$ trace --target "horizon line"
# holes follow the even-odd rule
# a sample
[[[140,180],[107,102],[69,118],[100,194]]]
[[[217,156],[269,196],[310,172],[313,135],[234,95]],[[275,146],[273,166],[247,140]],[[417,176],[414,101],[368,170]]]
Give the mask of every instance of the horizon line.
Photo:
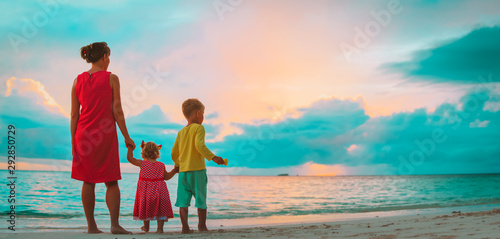
[[[500,172],[491,172],[489,173],[454,173],[432,174],[383,174],[375,175],[377,174],[371,175],[297,175],[299,174],[293,175],[280,176],[278,175],[241,175],[221,174],[206,174],[212,176],[247,176],[270,177],[339,177],[362,176],[436,176],[459,175],[491,175],[500,174]],[[26,172],[72,172],[70,171],[66,171],[44,170],[33,170],[17,169],[16,172],[21,172],[19,171]],[[120,174],[139,174],[132,172],[123,172]],[[9,171],[11,170],[5,169],[0,169],[0,171]]]

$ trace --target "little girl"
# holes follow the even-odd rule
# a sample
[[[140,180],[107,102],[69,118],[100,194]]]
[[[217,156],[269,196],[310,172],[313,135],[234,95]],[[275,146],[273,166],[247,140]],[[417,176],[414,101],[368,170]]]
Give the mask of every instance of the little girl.
[[[164,180],[170,180],[177,172],[175,169],[169,172],[167,172],[163,163],[157,161],[161,147],[152,142],[144,143],[143,140],[141,144],[142,152],[141,153],[143,160],[140,160],[133,158],[133,151],[135,147],[131,145],[128,145],[127,160],[132,164],[140,167],[140,173],[137,188],[133,214],[133,220],[144,220],[144,226],[140,228],[145,232],[149,232],[149,220],[157,220],[157,233],[163,233],[163,226],[165,221],[168,221],[168,218],[173,218],[173,212],[170,200],[169,192],[166,184]]]

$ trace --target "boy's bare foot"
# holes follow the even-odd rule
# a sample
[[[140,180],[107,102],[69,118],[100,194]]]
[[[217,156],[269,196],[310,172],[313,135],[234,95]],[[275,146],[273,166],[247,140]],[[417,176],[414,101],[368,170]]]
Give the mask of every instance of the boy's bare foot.
[[[141,227],[141,230],[147,233],[148,231],[149,233],[149,225],[147,228],[146,225],[145,225]]]
[[[207,227],[205,226],[207,225],[200,226],[199,224],[198,229],[200,232],[208,232],[209,231]]]
[[[91,229],[89,228],[87,232],[87,234],[94,234],[103,233],[102,231],[97,228],[93,228]]]
[[[190,228],[184,228],[184,226],[181,233],[184,234],[189,234],[193,232],[193,230],[188,229]]]
[[[132,234],[132,233],[126,230],[122,227],[119,225],[117,226],[112,226],[111,229],[111,233],[114,234]]]

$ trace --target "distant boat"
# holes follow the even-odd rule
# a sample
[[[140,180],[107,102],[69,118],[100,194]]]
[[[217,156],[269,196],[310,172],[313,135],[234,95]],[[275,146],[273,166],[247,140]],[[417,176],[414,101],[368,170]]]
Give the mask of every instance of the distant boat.
[[[288,176],[290,175],[286,173],[284,174],[278,174],[278,176]]]

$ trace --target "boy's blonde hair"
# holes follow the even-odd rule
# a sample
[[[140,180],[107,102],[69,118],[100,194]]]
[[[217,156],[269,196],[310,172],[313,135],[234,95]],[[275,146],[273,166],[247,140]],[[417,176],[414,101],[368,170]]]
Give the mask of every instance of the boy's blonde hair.
[[[148,158],[151,159],[156,159],[160,157],[159,148],[159,146],[153,142],[148,142],[143,145],[141,145],[143,156]]]
[[[192,98],[183,102],[182,107],[182,111],[186,119],[190,118],[196,111],[205,109],[205,107],[202,103],[202,102],[197,99],[193,98]]]

